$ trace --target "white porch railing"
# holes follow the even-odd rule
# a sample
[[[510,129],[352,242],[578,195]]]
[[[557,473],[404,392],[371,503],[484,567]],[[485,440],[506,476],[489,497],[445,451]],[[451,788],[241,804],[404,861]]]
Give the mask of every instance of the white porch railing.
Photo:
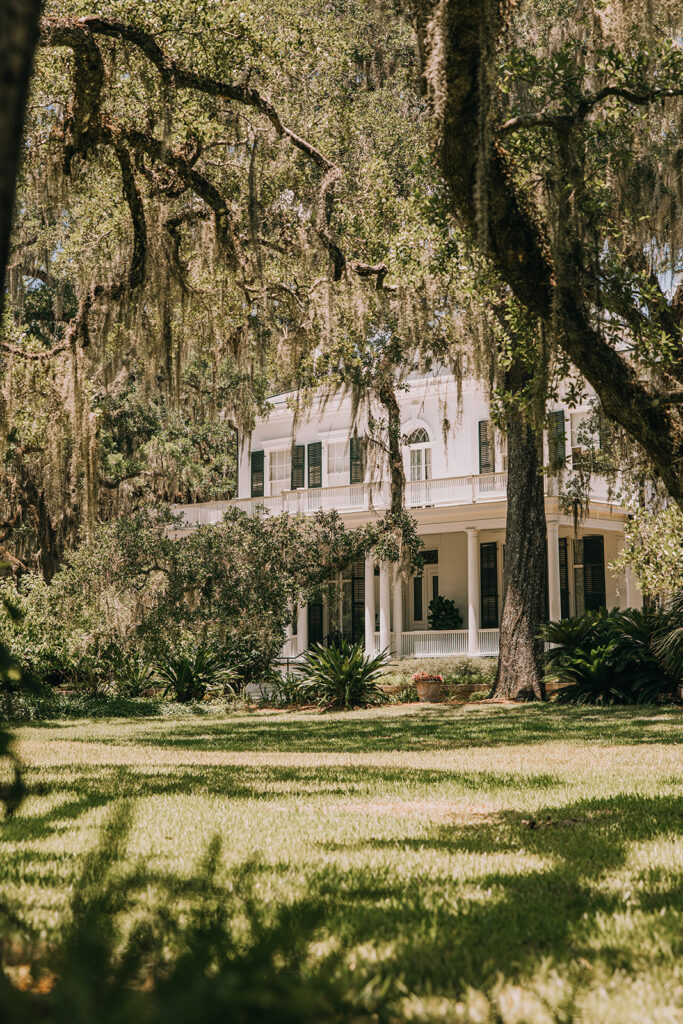
[[[500,633],[499,629],[488,628],[478,630],[479,654],[486,656],[497,656],[499,652],[499,641]]]
[[[466,655],[468,648],[468,630],[427,630],[425,631],[417,631],[403,632],[401,640],[401,657],[436,657],[444,655]]]
[[[254,515],[259,509],[269,514],[312,514],[321,509],[335,509],[343,512],[364,511],[374,509],[380,511],[390,507],[390,488],[386,481],[371,483],[362,483],[319,488],[288,490],[276,495],[207,502],[202,504],[173,506],[173,510],[183,516],[183,529],[220,522],[226,509],[234,506]],[[507,473],[500,473],[461,476],[406,482],[405,507],[412,509],[427,507],[476,504],[504,499],[506,495]],[[591,500],[603,502],[608,500],[606,480],[596,477],[591,490]],[[547,494],[557,493],[557,482],[550,478],[546,483]]]

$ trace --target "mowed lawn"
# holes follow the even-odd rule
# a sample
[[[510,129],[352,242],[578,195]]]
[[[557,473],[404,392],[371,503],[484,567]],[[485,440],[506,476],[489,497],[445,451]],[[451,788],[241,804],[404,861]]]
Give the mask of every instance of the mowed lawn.
[[[118,801],[129,801],[133,822],[127,843],[126,864],[144,863],[148,879],[139,901],[152,901],[168,881],[192,877],[213,836],[220,836],[220,875],[226,886],[239,884],[238,867],[249,861],[255,899],[270,908],[300,900],[320,903],[321,915],[311,942],[311,958],[335,950],[348,986],[387,994],[402,1020],[495,1021],[683,1022],[683,713],[673,709],[578,709],[467,705],[456,707],[395,707],[346,714],[258,713],[47,723],[15,729],[31,792],[15,818],[0,825],[0,883],[3,901],[48,945],[66,916],[71,887]]]

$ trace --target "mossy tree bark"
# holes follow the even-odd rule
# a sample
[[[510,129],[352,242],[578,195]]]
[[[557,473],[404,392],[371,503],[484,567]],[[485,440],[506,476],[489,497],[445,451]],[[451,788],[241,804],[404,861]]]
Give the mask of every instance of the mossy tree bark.
[[[37,42],[40,10],[40,0],[3,0],[0,10],[0,318],[3,306],[5,274],[8,260],[10,232],[13,214],[16,179],[20,157],[25,108],[34,51]]]
[[[546,523],[540,440],[533,424],[520,408],[512,406],[507,417],[508,466],[506,531],[503,594],[498,671],[490,696],[522,700],[545,699],[542,662],[543,646],[538,637],[544,615],[546,578],[545,564]],[[523,372],[514,367],[507,375],[513,391],[521,382],[519,378]]]

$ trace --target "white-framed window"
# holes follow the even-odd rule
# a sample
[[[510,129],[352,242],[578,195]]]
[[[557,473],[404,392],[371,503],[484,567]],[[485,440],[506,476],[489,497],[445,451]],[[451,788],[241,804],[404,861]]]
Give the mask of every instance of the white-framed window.
[[[348,484],[350,476],[350,457],[348,440],[347,441],[331,442],[327,444],[327,480],[328,486],[338,486]]]
[[[431,479],[432,475],[432,458],[431,443],[426,430],[420,427],[411,433],[407,440],[410,461],[409,465],[410,481],[419,481]]]
[[[291,448],[280,450],[274,450],[269,453],[269,472],[270,494],[275,495],[290,488],[291,480]]]

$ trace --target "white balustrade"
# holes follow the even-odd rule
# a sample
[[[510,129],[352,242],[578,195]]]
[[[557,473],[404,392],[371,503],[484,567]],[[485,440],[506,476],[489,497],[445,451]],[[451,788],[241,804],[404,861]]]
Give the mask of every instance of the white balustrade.
[[[473,496],[474,500],[496,499],[501,497],[505,497],[507,485],[507,473],[502,472],[498,473],[484,474],[472,477],[473,485]]]
[[[485,656],[497,656],[499,652],[499,641],[500,629],[486,628],[488,629],[479,629],[479,654]]]
[[[402,636],[401,653],[403,657],[435,657],[447,655],[462,655],[467,654],[468,644],[468,630],[426,630],[405,632]]]
[[[410,508],[467,503],[471,502],[471,477],[466,476],[441,478],[419,481],[409,481],[406,485],[406,506]]]

